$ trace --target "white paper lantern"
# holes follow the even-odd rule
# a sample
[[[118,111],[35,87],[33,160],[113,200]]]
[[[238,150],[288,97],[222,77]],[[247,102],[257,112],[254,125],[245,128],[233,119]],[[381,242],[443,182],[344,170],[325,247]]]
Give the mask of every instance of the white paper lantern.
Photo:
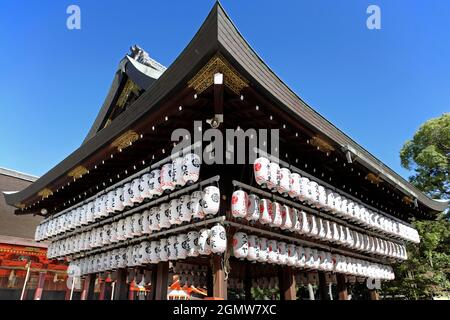
[[[260,245],[259,244],[259,240],[257,236],[253,235],[249,235],[248,238],[248,250],[247,259],[250,261],[257,261],[259,258],[259,249]]]
[[[173,174],[173,178],[175,186],[176,187],[183,187],[186,183],[186,182],[183,178],[183,159],[182,157],[178,157],[174,159],[173,158],[172,164]]]
[[[133,217],[131,216],[129,216],[125,218],[124,224],[125,228],[125,232],[124,236],[126,239],[133,238]]]
[[[287,168],[281,168],[279,171],[279,176],[278,180],[277,191],[281,194],[288,194],[288,193],[290,190],[290,179],[291,171]]]
[[[279,164],[275,162],[271,162],[269,165],[269,183],[268,181],[267,186],[269,189],[273,189],[276,190],[278,186],[279,180],[279,173],[280,169]]]
[[[225,252],[227,245],[227,241],[225,228],[222,225],[218,224],[211,228],[210,242],[211,250],[214,253],[221,253]]]
[[[259,220],[260,216],[259,206],[260,198],[256,195],[251,193],[248,197],[247,210],[247,214],[246,219],[251,222],[255,222]]]
[[[198,246],[199,250],[198,251],[200,255],[207,255],[211,254],[211,247],[210,242],[211,230],[209,229],[202,229],[199,231]]]
[[[309,235],[311,228],[309,221],[308,216],[306,212],[302,210],[299,215],[298,217],[301,228],[299,232],[301,234]]]
[[[198,246],[199,234],[197,231],[191,231],[187,233],[188,241],[188,251],[187,255],[190,257],[195,257],[199,255],[199,250]]]
[[[183,170],[183,180],[184,180],[186,184],[192,184],[196,182],[199,178],[200,172],[200,166],[201,162],[200,158],[197,154],[191,153],[184,155],[182,168]]]
[[[262,237],[260,238],[259,239],[259,254],[258,261],[262,263],[266,263],[268,262],[269,250],[267,241],[269,241],[266,238]]]
[[[131,216],[132,218],[133,227],[132,228],[132,232],[133,236],[138,236],[142,235],[142,224],[143,224],[142,220],[142,216],[140,213],[136,213]]]
[[[159,241],[152,241],[150,245],[150,263],[155,264],[160,262],[161,260],[160,258],[161,246]]]
[[[102,245],[105,246],[109,244],[110,244],[111,230],[111,225],[107,224],[103,226],[102,241]]]
[[[300,186],[300,181],[301,177],[299,174],[294,172],[290,174],[290,184],[288,193],[291,198],[297,198],[301,195],[300,192],[301,187]]]
[[[150,228],[150,214],[149,210],[144,210],[142,213],[142,234],[149,234],[152,232]]]
[[[159,206],[154,207],[150,208],[149,213],[149,222],[150,226],[149,227],[152,233],[153,232],[160,230],[159,222],[160,220],[160,213]]]
[[[185,259],[187,256],[188,255],[189,243],[188,235],[186,234],[179,234],[177,237],[177,247],[176,245],[177,253],[177,259]]]
[[[318,238],[323,239],[325,239],[326,235],[326,229],[324,224],[324,220],[323,219],[319,217],[317,220],[318,220]]]
[[[201,204],[203,213],[207,216],[213,216],[217,214],[219,210],[220,204],[220,191],[218,187],[214,186],[206,186],[203,191]]]
[[[327,206],[327,193],[324,186],[320,185],[317,187],[318,197],[318,202],[316,206],[319,208],[323,209],[325,211],[329,211],[330,209],[331,208]]]
[[[192,217],[192,213],[189,207],[190,199],[191,199],[190,195],[183,195],[179,198],[178,202],[179,212],[179,219],[181,223],[186,222],[190,222],[190,221]]]
[[[291,218],[290,209],[287,205],[282,205],[281,208],[281,224],[280,228],[284,230],[291,230],[292,228],[292,222]]]
[[[272,216],[272,220],[270,224],[270,226],[278,228],[281,227],[282,223],[282,218],[281,205],[277,202],[273,202],[272,205],[273,212]]]
[[[132,198],[133,196],[133,191],[131,187],[131,183],[125,183],[125,184],[123,187],[123,206],[125,207],[129,207],[133,206]]]
[[[114,206],[115,196],[114,198],[115,193],[114,190],[110,190],[106,195],[106,210],[108,214],[114,212]]]
[[[192,214],[192,219],[196,220],[200,220],[204,218],[204,214],[203,209],[201,205],[202,197],[203,199],[203,191],[195,191],[191,194],[189,206]]]
[[[176,260],[177,258],[177,236],[171,236],[167,238],[168,255],[168,259],[171,261]]]
[[[161,168],[161,187],[163,191],[170,191],[174,190],[175,186],[174,180],[172,163],[165,163]]]
[[[287,263],[288,256],[287,249],[287,245],[285,242],[279,241],[281,242],[277,242],[278,252],[278,261],[277,263],[281,265],[286,265]]]
[[[168,261],[169,257],[168,240],[167,238],[162,238],[161,240],[160,238],[159,245],[160,249],[159,250],[159,255],[160,261]]]
[[[178,199],[172,199],[169,203],[169,221],[170,225],[179,225],[181,222],[179,218],[178,203]]]
[[[111,201],[108,201],[108,202],[111,206],[112,212],[119,212],[123,210],[124,208],[124,202],[123,191],[123,187],[119,186],[112,191],[113,195],[113,197]]]
[[[268,245],[269,251],[268,262],[274,264],[278,263],[278,258],[279,254],[278,249],[278,245],[276,240],[270,239],[272,240],[268,240]]]
[[[309,179],[305,177],[301,177],[300,180],[300,189],[298,199],[301,201],[307,201],[307,200],[309,196]]]
[[[170,228],[170,220],[169,222],[170,214],[170,207],[168,203],[164,203],[160,205],[159,210],[157,217],[159,216],[159,225],[160,229],[163,229]]]
[[[263,186],[261,187],[266,187],[269,182],[270,177],[269,170],[270,161],[267,158],[261,157],[257,159],[256,159],[253,166],[255,179],[258,185]]]
[[[309,233],[308,235],[314,238],[318,238],[319,228],[318,230],[317,220],[315,216],[313,215],[308,215],[308,220],[310,227]]]
[[[292,223],[292,228],[291,226],[290,231],[294,232],[299,233],[301,229],[301,225],[299,217],[300,213],[299,210],[293,207],[289,207],[289,210],[288,214],[290,215],[290,219]]]
[[[233,192],[231,200],[231,212],[233,217],[236,218],[244,218],[247,216],[248,210],[248,195],[245,191],[241,190],[237,190]]]
[[[297,265],[298,255],[297,251],[296,246],[295,244],[288,244],[287,247],[287,265],[290,266],[294,267]]]
[[[233,236],[232,245],[233,243],[233,254],[236,258],[240,259],[244,259],[247,257],[248,253],[249,246],[248,243],[248,235],[242,232],[236,232]]]
[[[259,222],[264,225],[266,224],[270,224],[272,221],[272,213],[273,215],[272,202],[268,199],[261,199],[259,203],[259,207],[260,215]]]

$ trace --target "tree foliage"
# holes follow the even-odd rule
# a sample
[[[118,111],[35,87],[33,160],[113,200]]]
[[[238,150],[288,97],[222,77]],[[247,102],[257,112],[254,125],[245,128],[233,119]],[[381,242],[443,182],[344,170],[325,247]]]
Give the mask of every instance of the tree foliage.
[[[394,281],[387,283],[383,286],[383,294],[398,296],[403,296],[409,299],[429,299],[440,296],[449,296],[450,292],[450,222],[442,215],[438,220],[432,221],[415,221],[413,224],[420,234],[421,240],[420,244],[407,243],[408,260],[396,266],[395,269],[396,278]]]
[[[407,244],[408,260],[395,267],[396,280],[385,284],[383,288],[383,294],[404,297],[408,299],[429,299],[440,296],[450,296],[450,222],[443,212],[435,221],[416,221],[412,223],[418,231],[421,239],[420,244]],[[400,153],[401,162],[403,167],[414,171],[414,175],[410,176],[410,181],[423,192],[434,198],[449,199],[450,133],[450,114],[446,113],[439,117],[429,120],[422,125],[415,134],[412,140],[406,142]]]
[[[446,113],[437,118],[431,119],[423,124],[414,135],[413,139],[406,142],[403,147],[400,153],[401,163],[404,168],[416,172],[410,178],[411,183],[430,196],[434,198],[449,199],[450,195],[450,178],[449,174],[450,168],[450,113]]]

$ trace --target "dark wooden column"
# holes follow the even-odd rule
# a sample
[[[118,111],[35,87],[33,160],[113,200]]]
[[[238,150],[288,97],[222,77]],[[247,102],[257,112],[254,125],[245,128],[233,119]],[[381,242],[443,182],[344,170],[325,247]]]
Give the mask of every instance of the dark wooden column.
[[[319,287],[321,295],[321,299],[324,300],[331,300],[330,294],[329,291],[329,285],[326,280],[326,276],[324,272],[319,271]]]
[[[370,290],[370,300],[380,300],[379,293],[377,290]]]
[[[106,281],[103,279],[102,279],[99,285],[100,286],[99,299],[100,300],[105,300],[106,288]]]
[[[338,299],[341,300],[348,300],[347,285],[345,279],[345,275],[343,274],[337,274],[337,283]]]
[[[34,296],[34,300],[40,300],[42,296],[43,291],[45,282],[46,272],[40,272],[39,275],[37,286]]]
[[[167,300],[168,281],[169,271],[169,263],[167,262],[159,262],[157,266],[156,274],[155,295],[155,300]]]
[[[146,300],[154,300],[155,298],[155,294],[156,276],[156,271],[154,270],[146,270],[144,276],[146,280],[146,283],[150,282],[150,289],[148,293],[147,292]]]
[[[127,300],[128,290],[128,285],[126,281],[127,279],[127,269],[123,268],[116,271],[117,272],[114,293],[114,300]]]
[[[96,274],[90,274],[85,277],[82,291],[81,296],[81,300],[92,300],[94,296],[94,290],[95,286]]]
[[[280,300],[296,300],[296,283],[294,273],[292,267],[287,266],[285,267],[279,267],[279,280],[280,296]]]
[[[213,287],[213,297],[215,298],[227,300],[227,282],[225,279],[225,275],[222,264],[222,255],[219,255],[213,254],[211,258],[212,260]]]

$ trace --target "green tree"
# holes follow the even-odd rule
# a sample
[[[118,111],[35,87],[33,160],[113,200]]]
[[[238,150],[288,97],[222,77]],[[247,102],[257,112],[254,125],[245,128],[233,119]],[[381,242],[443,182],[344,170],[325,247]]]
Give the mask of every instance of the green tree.
[[[403,147],[400,153],[401,163],[404,168],[416,172],[410,178],[410,182],[432,198],[449,199],[450,195],[450,178],[449,174],[450,164],[450,113],[446,113],[439,117],[431,119],[423,124],[414,135],[413,139],[406,142]]]
[[[409,299],[428,299],[438,296],[450,296],[450,222],[443,212],[436,220],[428,221],[414,221],[413,224],[420,234],[421,244],[407,244],[408,260],[395,266],[396,280],[385,284],[383,288],[383,294],[390,295],[403,296]],[[409,170],[413,170],[415,174],[410,177],[410,182],[432,198],[449,199],[450,185],[449,179],[450,135],[450,114],[446,113],[439,117],[430,120],[422,125],[411,140],[406,142],[400,153],[402,166]]]

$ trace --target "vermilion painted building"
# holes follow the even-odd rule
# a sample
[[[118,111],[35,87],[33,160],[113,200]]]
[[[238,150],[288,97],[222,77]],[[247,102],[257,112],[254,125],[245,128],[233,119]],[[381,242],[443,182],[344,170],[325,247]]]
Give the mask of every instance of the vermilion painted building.
[[[20,216],[14,214],[14,208],[6,204],[2,196],[0,202],[0,299],[64,299],[66,291],[66,271],[67,267],[64,263],[48,260],[46,256],[47,244],[34,241],[34,234],[37,224],[41,221],[41,217],[32,215]],[[0,167],[0,191],[22,190],[35,181],[36,177]],[[24,291],[24,286],[28,271],[28,277]]]

